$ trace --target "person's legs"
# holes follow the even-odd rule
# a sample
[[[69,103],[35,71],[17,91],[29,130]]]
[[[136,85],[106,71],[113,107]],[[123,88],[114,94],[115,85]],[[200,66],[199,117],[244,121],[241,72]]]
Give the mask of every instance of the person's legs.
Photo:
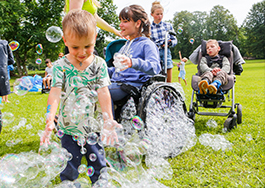
[[[167,56],[167,82],[171,83],[172,81],[172,72],[173,64],[172,59],[171,52],[168,47]]]
[[[91,176],[90,177],[92,184],[93,184],[97,181],[99,176],[100,176],[100,170],[105,167],[106,167],[106,163],[104,155],[104,148],[100,146],[99,145],[99,144],[92,145],[86,144],[85,146],[87,150],[87,152],[85,155],[87,162],[87,166],[92,166],[94,170],[94,174]]]
[[[46,78],[43,78],[43,86],[45,90],[46,88]]]
[[[211,82],[213,78],[213,74],[209,71],[206,72],[201,75],[201,80],[198,84],[200,94],[207,94],[208,87],[209,85],[207,84],[211,83]]]
[[[172,81],[172,67],[171,69],[167,69],[167,82],[171,83]]]
[[[50,75],[47,79],[48,90],[49,88],[50,90],[50,82],[52,78]]]
[[[178,79],[179,84],[181,84],[181,81],[180,83],[181,79],[179,76]]]
[[[187,84],[187,83],[186,79],[183,79],[185,83],[186,86]]]
[[[68,152],[72,154],[72,158],[71,160],[67,162],[67,166],[66,167],[60,174],[61,181],[68,180],[73,181],[78,178],[79,173],[78,171],[78,167],[79,167],[81,163],[82,155],[80,152],[81,147],[77,145],[77,142],[73,140],[71,135],[69,135],[65,134],[61,139],[61,143],[63,148],[67,149]]]

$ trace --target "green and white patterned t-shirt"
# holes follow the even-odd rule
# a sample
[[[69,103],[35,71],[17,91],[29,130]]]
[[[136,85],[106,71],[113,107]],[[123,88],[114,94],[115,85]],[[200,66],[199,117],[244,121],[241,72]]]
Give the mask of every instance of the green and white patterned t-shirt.
[[[60,129],[64,134],[75,135],[82,135],[86,137],[91,131],[95,132],[100,130],[101,126],[97,122],[93,121],[95,104],[97,100],[97,94],[96,89],[104,87],[110,85],[110,80],[108,75],[106,62],[100,57],[96,56],[92,62],[85,70],[81,71],[76,69],[69,61],[66,57],[58,60],[54,63],[53,70],[53,74],[52,87],[62,88],[62,92],[60,102],[60,106],[58,122]]]

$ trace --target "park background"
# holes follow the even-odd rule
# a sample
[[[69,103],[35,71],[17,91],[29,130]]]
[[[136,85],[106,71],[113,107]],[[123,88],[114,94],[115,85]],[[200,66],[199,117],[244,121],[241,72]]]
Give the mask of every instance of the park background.
[[[227,140],[233,144],[232,150],[222,151],[215,151],[211,148],[201,145],[198,141],[194,147],[172,159],[168,159],[173,169],[173,176],[171,180],[159,180],[164,184],[169,187],[265,187],[265,175],[265,123],[264,119],[265,115],[265,51],[264,47],[265,41],[265,14],[265,0],[254,4],[242,26],[238,28],[232,15],[222,6],[215,6],[209,15],[205,12],[177,12],[171,21],[176,31],[179,23],[183,23],[183,33],[177,35],[178,45],[172,51],[174,61],[179,63],[177,52],[181,49],[183,57],[188,57],[199,44],[201,39],[215,38],[219,40],[233,40],[235,45],[239,48],[242,56],[256,60],[247,60],[243,66],[244,70],[242,74],[236,78],[235,93],[235,101],[243,106],[243,122],[237,128],[226,133],[222,132],[225,117],[196,116],[195,121],[196,135],[199,136],[205,133],[224,135]],[[61,26],[63,5],[61,1],[50,1],[46,0],[32,1],[11,1],[0,1],[0,12],[2,16],[0,20],[0,38],[9,41],[15,40],[20,42],[20,48],[14,52],[16,63],[16,70],[10,81],[11,85],[11,91],[15,79],[25,75],[44,75],[44,62],[39,68],[35,63],[36,58],[56,60],[59,52],[65,50],[62,41],[55,43],[48,42],[45,37],[45,30],[52,25]],[[45,128],[45,114],[48,95],[40,92],[30,92],[23,96],[19,96],[13,93],[8,96],[11,103],[4,104],[2,112],[12,112],[15,118],[11,124],[4,126],[0,138],[0,158],[10,153],[37,152],[39,147],[39,139],[38,132]],[[116,7],[111,0],[101,1],[103,8],[99,10],[99,15],[118,29],[118,22],[117,15],[113,13]],[[191,76],[196,73],[196,66],[189,61],[186,65],[188,87],[182,83],[185,94],[185,102],[187,107],[189,106],[192,92],[191,83]],[[100,29],[96,48],[102,57],[103,49],[108,43],[107,39],[116,37]],[[21,118],[25,118],[30,126],[16,130],[12,129],[18,124]],[[206,122],[210,119],[217,121],[218,127],[214,128],[207,127]],[[43,45],[43,55],[37,55],[35,46],[40,43]],[[178,71],[176,65],[173,69],[173,82],[177,82]],[[7,141],[20,139],[20,142],[10,147],[6,146]],[[193,44],[189,43],[191,36],[196,40]],[[52,183],[56,184],[60,182],[58,176]]]

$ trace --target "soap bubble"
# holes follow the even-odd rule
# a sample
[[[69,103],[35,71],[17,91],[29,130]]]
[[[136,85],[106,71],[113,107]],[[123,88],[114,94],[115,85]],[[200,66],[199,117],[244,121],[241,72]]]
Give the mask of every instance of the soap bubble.
[[[40,63],[41,65],[42,61],[40,58],[37,58],[35,62],[35,63],[39,65]]]
[[[16,51],[19,47],[20,46],[19,42],[15,41],[11,41],[9,44],[10,47],[12,51]]]
[[[3,112],[2,114],[2,118],[3,126],[7,125],[13,122],[15,118],[13,114],[10,112]]]
[[[180,34],[184,31],[183,30],[181,27],[178,27],[177,33]]]
[[[95,162],[97,159],[97,157],[95,153],[91,153],[89,156],[90,161]]]
[[[36,52],[39,56],[40,55],[43,53],[43,49],[42,44],[37,44],[36,47]]]
[[[78,171],[80,174],[86,172],[87,168],[88,167],[84,164],[82,164],[78,167]]]
[[[178,26],[180,28],[184,27],[183,26],[183,23],[179,23]]]
[[[195,39],[194,38],[190,38],[189,42],[192,44],[194,43]]]
[[[95,145],[98,141],[99,138],[97,134],[98,133],[92,132],[88,134],[87,139],[87,143],[90,145]]]
[[[62,39],[63,33],[60,27],[54,26],[49,27],[46,31],[46,37],[49,42],[56,43],[60,41]]]
[[[58,130],[56,134],[58,138],[62,138],[64,135],[64,131],[62,130]]]
[[[31,88],[32,90],[33,85],[31,81],[28,77],[22,77],[17,79],[16,79],[13,85],[14,93],[20,96],[25,95]]]
[[[94,168],[92,166],[88,166],[87,169],[87,175],[90,177],[94,175]]]
[[[144,127],[144,123],[140,117],[136,115],[136,116],[133,117],[131,121],[131,124],[135,129],[140,130]]]

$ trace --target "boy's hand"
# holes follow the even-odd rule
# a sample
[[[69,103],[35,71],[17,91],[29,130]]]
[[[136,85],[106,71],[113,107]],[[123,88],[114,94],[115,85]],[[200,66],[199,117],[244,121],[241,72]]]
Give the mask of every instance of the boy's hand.
[[[213,76],[216,76],[217,74],[217,72],[221,71],[221,69],[216,67],[216,69],[215,67],[212,71]]]
[[[118,138],[117,134],[115,130],[115,128],[122,128],[122,125],[117,123],[115,120],[111,120],[109,119],[105,121],[104,122],[103,129],[101,133],[101,139],[104,144],[114,146],[115,143],[118,143]]]
[[[46,145],[50,144],[50,137],[53,130],[55,126],[53,121],[48,121],[47,119],[45,130],[42,135],[40,139],[40,145],[41,145],[45,144]]]

